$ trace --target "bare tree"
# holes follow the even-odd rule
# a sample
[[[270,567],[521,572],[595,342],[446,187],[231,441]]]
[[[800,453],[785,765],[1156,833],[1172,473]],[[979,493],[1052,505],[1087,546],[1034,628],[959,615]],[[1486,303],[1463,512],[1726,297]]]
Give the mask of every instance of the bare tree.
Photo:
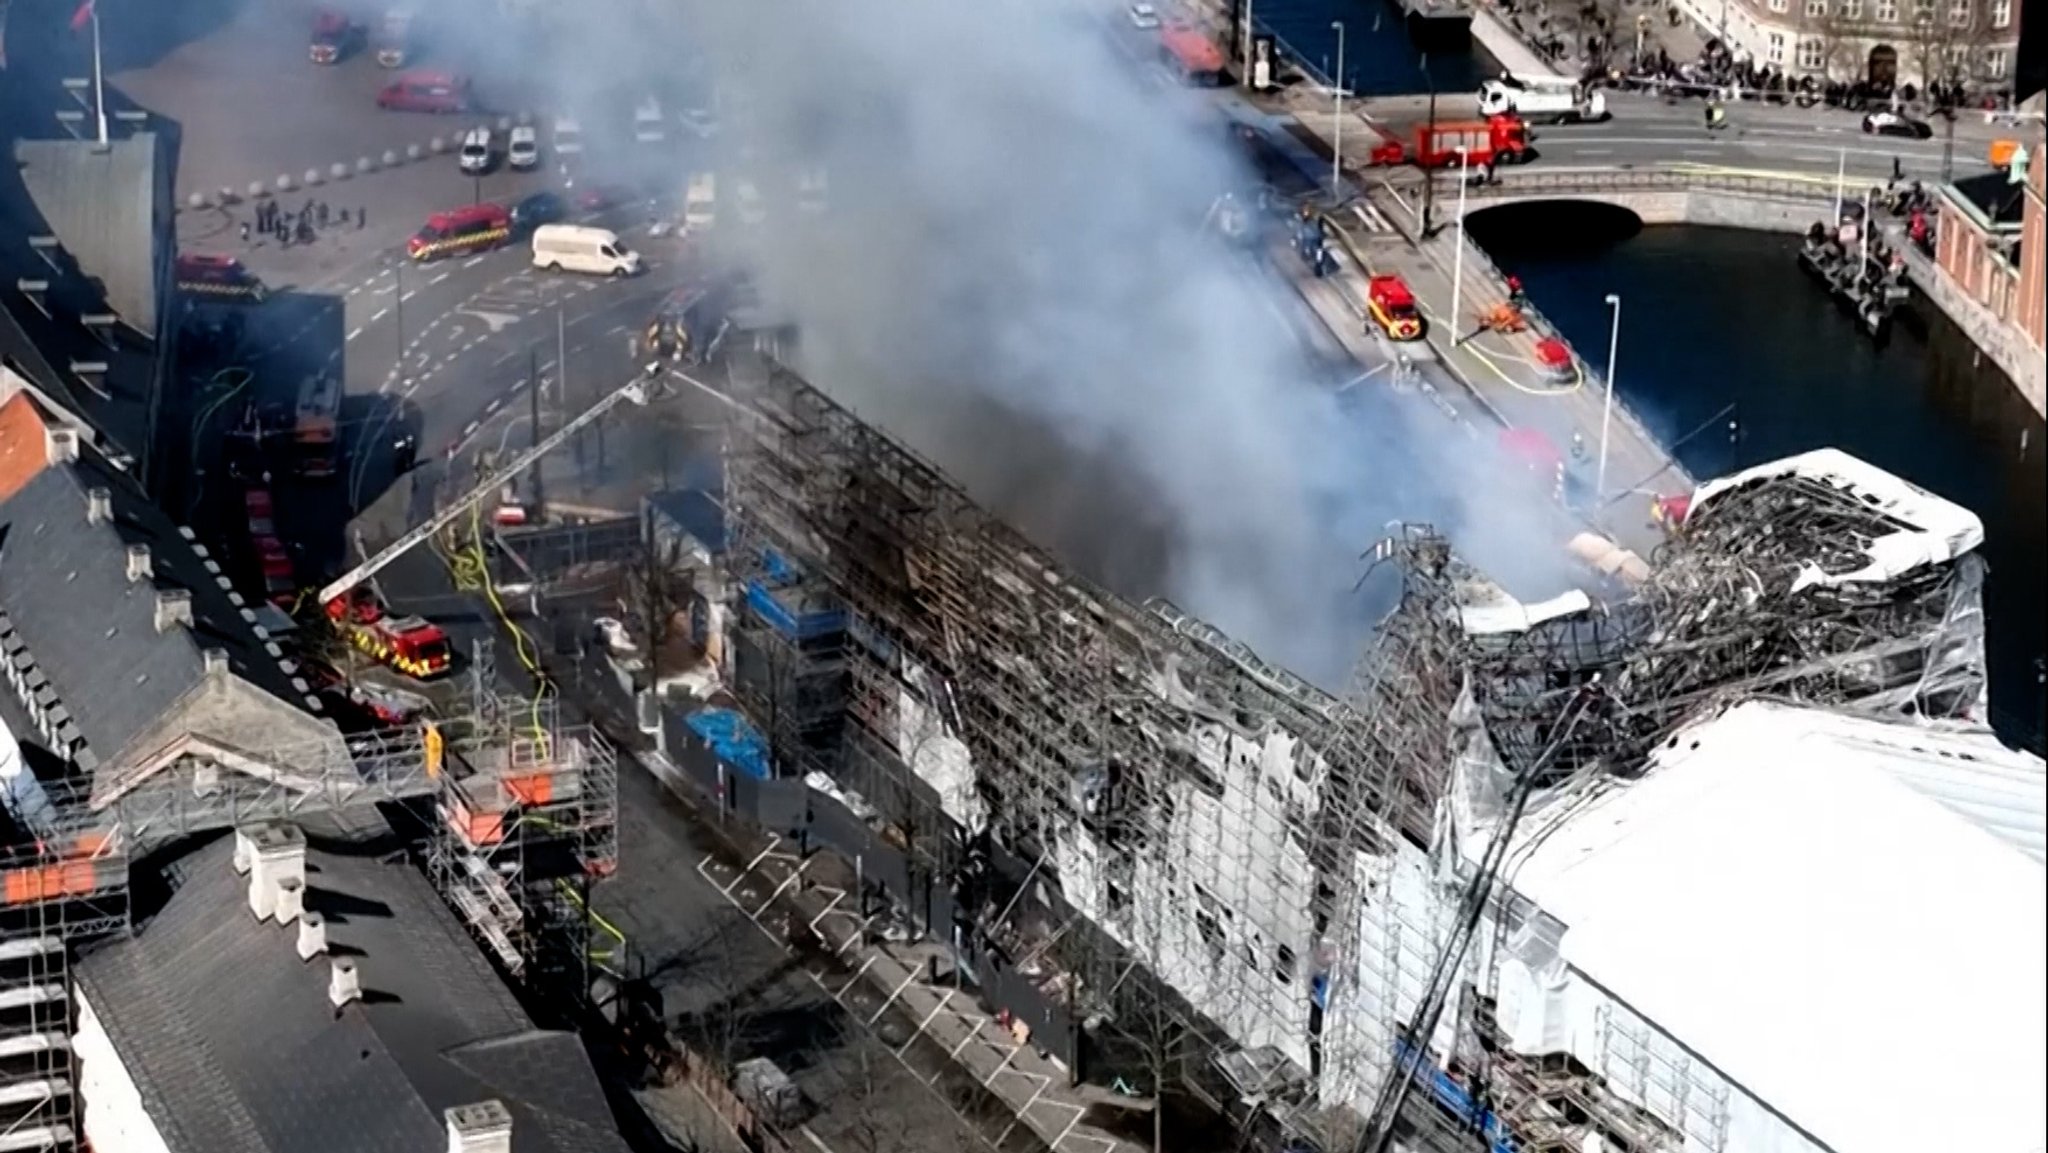
[[[1864,66],[1859,54],[1861,40],[1865,35],[1863,22],[1850,16],[1842,0],[1828,0],[1824,7],[1809,7],[1801,25],[1800,34],[1802,42],[1818,44],[1820,78],[1825,81],[1851,80]],[[1804,69],[1805,61],[1796,46],[1794,58]]]
[[[900,1066],[894,1058],[876,1048],[850,1026],[843,1029],[831,1051],[821,1055],[819,1066],[829,1079],[831,1100],[819,1104],[829,1106],[833,1122],[829,1142],[836,1153],[897,1153],[926,1144],[919,1140],[917,1112],[905,1107],[904,1094],[918,1091],[904,1083]]]

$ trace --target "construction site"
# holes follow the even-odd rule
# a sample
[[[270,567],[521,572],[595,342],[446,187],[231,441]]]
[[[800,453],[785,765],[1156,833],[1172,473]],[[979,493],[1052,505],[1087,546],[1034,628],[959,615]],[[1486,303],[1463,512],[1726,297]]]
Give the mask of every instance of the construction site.
[[[759,351],[731,353],[709,379],[739,403],[725,446],[726,681],[765,735],[774,776],[828,781],[879,810],[912,866],[900,902],[978,974],[1026,972],[1044,1000],[1037,1028],[1078,1076],[1194,1095],[1278,1149],[1486,1148],[1519,1151],[1749,1149],[1808,1119],[1744,1086],[1737,1057],[1702,1059],[1684,1035],[1566,966],[1558,941],[1626,931],[1625,907],[1569,933],[1533,883],[1546,841],[1569,842],[1575,813],[1687,770],[1660,767],[1768,707],[1770,723],[1842,754],[1979,765],[2028,828],[2039,823],[2039,759],[2002,748],[1984,726],[1981,525],[1971,513],[1833,449],[1809,453],[1706,484],[1675,506],[1668,544],[1543,605],[1517,603],[1427,526],[1400,527],[1361,558],[1362,581],[1397,582],[1400,596],[1341,696],[1305,683],[1170,603],[1131,604],[1087,583],[977,507],[947,477]],[[1803,1134],[1804,1148],[1867,1147]]]

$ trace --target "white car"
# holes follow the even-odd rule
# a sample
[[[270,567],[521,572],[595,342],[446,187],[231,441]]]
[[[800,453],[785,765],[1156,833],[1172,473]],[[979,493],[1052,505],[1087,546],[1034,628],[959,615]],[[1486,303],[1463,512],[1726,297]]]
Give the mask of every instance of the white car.
[[[1148,3],[1135,3],[1128,8],[1128,17],[1133,27],[1145,31],[1158,30],[1161,26],[1161,20],[1155,5]]]
[[[634,137],[637,142],[643,144],[660,144],[666,139],[662,108],[658,99],[650,96],[636,107],[634,115]]]
[[[558,157],[571,157],[579,154],[583,151],[581,125],[576,119],[569,117],[558,117],[554,120],[552,132],[552,147]]]
[[[462,138],[458,154],[460,170],[465,173],[480,174],[489,171],[494,158],[492,130],[487,127],[479,126],[469,130]]]
[[[507,152],[508,162],[513,169],[522,171],[534,169],[539,163],[537,131],[531,125],[521,125],[512,128],[509,135]]]

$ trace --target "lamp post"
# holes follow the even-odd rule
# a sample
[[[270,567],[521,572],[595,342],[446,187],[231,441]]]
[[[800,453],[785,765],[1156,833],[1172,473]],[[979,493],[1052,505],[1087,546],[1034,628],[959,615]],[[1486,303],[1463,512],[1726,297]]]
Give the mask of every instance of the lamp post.
[[[1605,484],[1615,385],[1615,377],[1622,301],[1618,294],[1610,293],[1604,298],[1612,313],[1609,354],[1607,364],[1605,395],[1603,399],[1596,481],[1595,505],[1605,501]]]
[[[1461,148],[1459,173],[1460,177],[1457,210],[1453,280],[1453,297],[1450,316],[1452,343],[1458,342],[1462,313],[1462,276],[1464,253],[1466,246],[1465,219],[1467,191],[1469,187],[1469,152]]]
[[[1334,21],[1331,25],[1337,36],[1337,65],[1334,80],[1334,106],[1335,118],[1333,135],[1332,186],[1332,198],[1341,197],[1342,179],[1342,126],[1343,104],[1346,87],[1345,70],[1345,24],[1341,21]]]

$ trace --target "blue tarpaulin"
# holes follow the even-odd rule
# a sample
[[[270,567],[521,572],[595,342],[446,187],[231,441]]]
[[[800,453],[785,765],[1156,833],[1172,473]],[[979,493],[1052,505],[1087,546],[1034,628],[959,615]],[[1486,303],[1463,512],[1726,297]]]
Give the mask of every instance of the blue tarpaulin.
[[[765,738],[740,713],[726,709],[703,709],[689,716],[686,721],[688,728],[706,744],[719,759],[736,770],[758,780],[772,779],[771,759]]]

